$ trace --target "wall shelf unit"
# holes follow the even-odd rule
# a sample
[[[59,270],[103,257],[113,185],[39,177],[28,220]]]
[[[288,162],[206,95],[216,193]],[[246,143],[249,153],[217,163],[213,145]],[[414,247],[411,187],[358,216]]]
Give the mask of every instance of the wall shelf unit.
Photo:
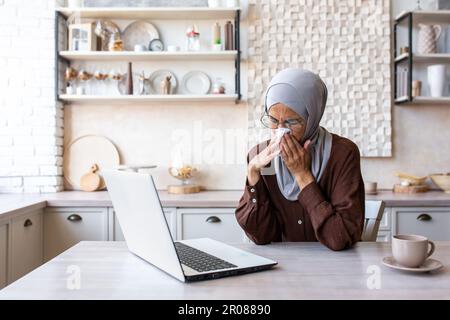
[[[189,20],[198,19],[206,19],[210,20],[223,19],[233,20],[240,9],[239,7],[231,8],[226,7],[220,8],[198,7],[138,7],[134,8],[130,7],[86,7],[77,9],[63,8],[58,8],[57,10],[65,19],[73,15],[82,18],[101,19],[99,18],[120,19],[155,19],[174,20],[185,19]]]
[[[70,103],[82,103],[87,104],[91,103],[100,104],[129,103],[141,103],[164,102],[234,102],[237,98],[237,94],[217,94],[195,95],[180,94],[164,95],[155,94],[147,95],[66,95],[64,94],[59,97],[64,101]]]
[[[233,101],[237,102],[241,99],[240,74],[241,53],[240,48],[240,8],[178,7],[119,8],[115,7],[85,7],[76,9],[58,8],[55,13],[55,54],[56,58],[55,79],[56,86],[55,95],[57,101],[72,103],[91,103],[138,102],[146,102],[181,101],[194,102]],[[234,92],[230,94],[218,94],[196,95],[175,94],[166,96],[153,94],[142,96],[133,95],[129,96],[113,95],[64,95],[62,88],[66,84],[62,81],[62,68],[68,67],[74,61],[120,61],[124,62],[147,61],[175,61],[179,62],[198,61],[234,61]],[[60,37],[67,32],[61,32],[61,28],[65,28],[69,18],[74,16],[83,19],[102,19],[135,20],[145,19],[150,20],[229,20],[234,21],[234,50],[186,52],[181,51],[173,52],[164,51],[160,52],[145,51],[141,52],[123,51],[119,52],[107,51],[67,51],[67,48],[60,48],[61,44]]]
[[[414,53],[413,38],[413,31],[415,26],[420,23],[426,22],[440,24],[450,24],[450,10],[440,10],[438,11],[415,11],[403,12],[396,17],[394,24],[394,100],[395,104],[404,104],[408,105],[415,104],[433,104],[450,105],[450,97],[433,97],[423,96],[413,97],[412,93],[413,71],[415,65],[420,63],[423,64],[433,63],[442,64],[450,64],[450,53],[418,54]],[[409,53],[397,54],[398,38],[398,29],[400,24],[406,24],[407,30],[407,45],[409,49]],[[398,95],[398,85],[397,81],[399,76],[398,68],[400,64],[406,65],[407,74],[406,85],[406,94]]]
[[[88,51],[84,52],[80,51],[61,51],[60,56],[70,61],[78,61],[84,60],[95,61],[143,61],[166,60],[204,61],[207,60],[235,60],[237,56],[237,51],[214,51],[210,52],[206,51],[200,52],[166,52],[168,51],[160,52],[153,52],[149,51],[145,52],[130,52],[122,51],[124,52],[101,51]]]

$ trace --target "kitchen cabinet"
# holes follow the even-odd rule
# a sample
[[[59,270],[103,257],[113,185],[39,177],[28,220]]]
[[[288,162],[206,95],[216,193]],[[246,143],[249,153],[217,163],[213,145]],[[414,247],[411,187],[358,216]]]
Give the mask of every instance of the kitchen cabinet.
[[[109,216],[110,221],[112,222],[112,226],[110,226],[110,234],[114,235],[109,239],[115,241],[125,241],[121,228],[116,215],[113,208],[108,208]],[[166,219],[168,226],[174,240],[176,240],[176,225],[177,221],[176,217],[177,209],[175,208],[163,208]]]
[[[392,230],[394,234],[418,234],[427,237],[431,240],[442,241],[450,241],[450,208],[446,207],[398,207],[396,208],[392,208]]]
[[[9,244],[8,237],[8,225],[9,224],[0,222],[0,289],[6,286],[7,284],[8,276],[8,248]]]
[[[179,208],[177,211],[177,239],[182,240],[196,238],[209,238],[225,242],[242,242],[247,241],[243,231],[236,221],[234,208]]]
[[[43,210],[40,209],[30,213],[21,215],[12,220],[11,227],[11,253],[10,257],[11,261],[10,283],[18,279],[42,264],[43,260]]]
[[[108,209],[105,207],[88,207],[82,208],[64,207],[58,208],[47,208],[44,215],[44,261],[48,261],[72,246],[81,241],[105,241],[109,240],[108,231]]]

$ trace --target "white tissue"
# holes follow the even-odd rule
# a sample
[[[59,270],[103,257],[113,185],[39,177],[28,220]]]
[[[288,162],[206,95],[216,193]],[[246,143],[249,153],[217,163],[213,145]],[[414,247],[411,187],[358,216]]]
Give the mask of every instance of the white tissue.
[[[272,138],[274,141],[274,143],[276,146],[274,150],[275,151],[279,152],[280,150],[279,146],[282,138],[286,133],[290,133],[292,131],[288,128],[277,128]]]

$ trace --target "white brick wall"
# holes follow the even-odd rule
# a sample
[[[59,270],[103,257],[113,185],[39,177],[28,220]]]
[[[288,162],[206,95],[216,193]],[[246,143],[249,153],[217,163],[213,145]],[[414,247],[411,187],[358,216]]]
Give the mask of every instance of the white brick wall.
[[[62,4],[63,0],[0,0],[0,68],[2,75],[0,79],[0,193],[7,192],[57,192],[63,189],[62,173],[63,133],[63,108],[54,101],[54,9]]]

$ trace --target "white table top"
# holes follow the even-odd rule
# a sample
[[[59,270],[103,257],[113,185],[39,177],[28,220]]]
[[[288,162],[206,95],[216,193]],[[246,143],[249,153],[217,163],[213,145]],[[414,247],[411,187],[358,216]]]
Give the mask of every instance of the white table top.
[[[282,243],[260,246],[249,244],[240,244],[235,246],[278,261],[279,265],[272,270],[238,276],[191,283],[182,283],[128,252],[124,242],[82,242],[0,291],[0,299],[450,299],[450,242],[437,242],[437,248],[433,258],[440,260],[445,266],[438,272],[422,274],[413,274],[389,269],[381,264],[382,258],[390,254],[390,245],[385,243],[360,243],[350,250],[338,252],[333,252],[318,243]],[[77,290],[69,290],[66,285],[70,275],[67,271],[69,266],[78,266],[81,273],[81,288]],[[379,267],[381,289],[369,289],[367,285],[368,279],[374,274],[366,272],[370,266]]]

